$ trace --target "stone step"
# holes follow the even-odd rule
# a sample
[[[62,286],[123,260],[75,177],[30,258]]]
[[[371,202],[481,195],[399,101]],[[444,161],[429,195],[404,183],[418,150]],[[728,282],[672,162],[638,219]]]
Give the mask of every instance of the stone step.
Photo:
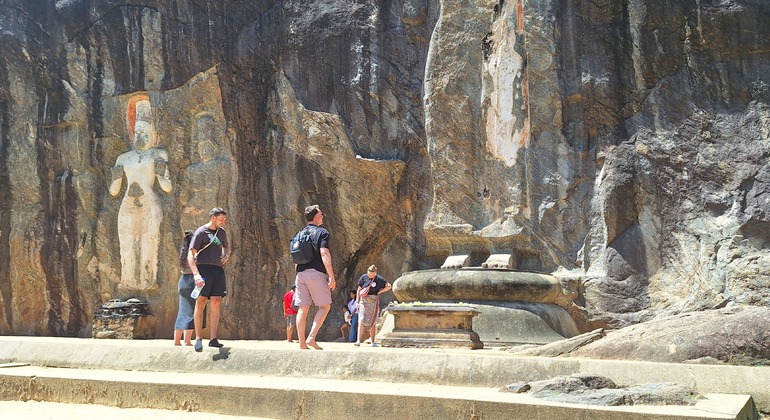
[[[586,418],[595,419],[752,419],[753,405],[749,395],[708,394],[694,406],[650,406],[604,407],[576,404],[552,403],[520,394],[498,392],[495,388],[449,386],[387,382],[196,373],[146,372],[16,366],[0,369],[0,400],[26,400],[187,411],[280,419],[297,419],[306,418],[329,419],[347,418],[369,413],[388,418],[421,419],[508,419],[512,418],[531,419]]]
[[[60,403],[28,400],[26,401],[0,401],[0,411],[5,419],[66,420],[98,419],[121,420],[200,420],[202,416],[211,417],[213,416],[199,412],[190,412],[179,410],[170,410],[143,408],[125,408],[93,404]],[[216,420],[273,420],[268,418],[248,416],[235,416],[216,414]]]
[[[514,356],[499,349],[416,349],[356,347],[349,343],[322,343],[323,351],[298,350],[298,344],[281,341],[223,340],[225,346],[219,349],[206,347],[198,354],[189,347],[174,347],[169,340],[108,340],[37,337],[0,337],[0,361],[10,367],[0,368],[0,385],[5,399],[18,400],[44,389],[60,389],[56,395],[66,395],[67,383],[88,395],[90,389],[101,389],[103,382],[141,396],[144,388],[153,390],[149,395],[163,396],[162,401],[172,401],[172,409],[196,409],[213,412],[221,410],[195,403],[196,387],[207,387],[200,395],[216,394],[228,406],[238,407],[265,394],[304,413],[314,407],[323,410],[313,415],[338,415],[339,411],[322,398],[339,398],[347,405],[368,393],[389,395],[384,409],[401,413],[398,401],[409,401],[416,415],[423,406],[471,416],[483,407],[486,413],[496,413],[499,406],[531,413],[562,405],[528,399],[523,395],[497,392],[508,384],[582,373],[604,376],[623,386],[648,383],[673,382],[691,386],[701,394],[743,394],[736,397],[714,396],[702,402],[719,401],[713,417],[702,416],[696,418],[750,418],[729,416],[745,412],[749,394],[761,412],[770,412],[770,368],[717,365],[665,364],[648,362]],[[91,392],[96,400],[101,395],[110,395],[101,403],[122,404],[121,391],[109,391]],[[607,408],[578,406],[571,409],[598,415]],[[72,378],[66,379],[66,372],[76,372],[85,379],[76,387]],[[665,415],[665,410],[679,407],[658,407],[644,415]],[[89,373],[102,372],[103,377],[89,377]],[[43,372],[62,372],[48,378]],[[261,417],[287,418],[261,413]],[[426,418],[441,418],[425,413]],[[29,369],[41,369],[31,375]],[[698,407],[702,414],[710,410]],[[8,391],[8,383],[16,384]],[[484,419],[496,417],[489,414]]]

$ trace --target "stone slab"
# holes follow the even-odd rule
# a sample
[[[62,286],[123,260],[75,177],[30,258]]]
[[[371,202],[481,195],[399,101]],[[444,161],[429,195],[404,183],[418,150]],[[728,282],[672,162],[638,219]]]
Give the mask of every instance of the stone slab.
[[[169,410],[142,408],[128,408],[91,404],[59,403],[27,400],[28,401],[0,401],[0,410],[7,419],[33,419],[40,420],[44,419],[69,420],[98,419],[121,420],[153,420],[157,419],[168,420],[200,420],[201,413],[183,411],[179,410]],[[216,416],[217,420],[272,420],[264,418],[249,416],[229,416],[220,414]]]
[[[453,255],[449,256],[441,266],[441,269],[445,269],[460,268],[469,266],[470,260],[470,255]]]
[[[471,330],[437,330],[435,331],[395,331],[383,337],[380,342],[383,347],[398,347],[403,348],[407,347],[422,348],[458,348],[479,349],[483,348],[483,344],[476,333]]]
[[[515,260],[513,254],[491,254],[483,264],[482,262],[482,268],[515,269]]]
[[[382,336],[381,343],[384,347],[439,347],[479,349],[484,347],[477,333],[473,331],[473,317],[480,313],[474,308],[467,305],[450,304],[434,305],[410,304],[390,305],[387,312],[394,317],[394,326],[392,330]]]
[[[474,329],[486,346],[508,346],[522,344],[545,344],[562,340],[577,333],[577,329],[566,311],[557,305],[541,303],[520,302],[482,301],[471,300],[466,303],[473,305],[480,313],[474,320]],[[561,327],[558,331],[553,327]]]
[[[607,407],[547,402],[519,394],[503,393],[491,388],[446,386],[401,383],[303,378],[238,376],[226,374],[150,372],[48,368],[29,366],[0,371],[0,400],[28,400],[190,411],[229,415],[256,416],[280,419],[308,418],[327,419],[351,418],[362,412],[378,413],[388,418],[465,418],[508,419],[515,412],[517,418],[589,418],[598,420],[623,418],[631,420],[664,419],[692,420],[701,419],[752,419],[753,407],[750,395],[709,394],[695,406],[649,406]]]
[[[155,337],[156,329],[156,320],[154,316],[150,315],[141,315],[137,316],[95,316],[93,321],[92,334],[92,338],[107,339],[113,338],[122,339],[149,339]]]
[[[760,411],[770,413],[770,367],[661,363],[630,361],[515,356],[499,349],[487,348],[478,350],[456,349],[430,349],[353,347],[351,343],[322,343],[325,351],[300,351],[297,344],[281,341],[223,340],[225,347],[218,349],[205,347],[202,353],[196,353],[189,347],[173,347],[170,340],[99,340],[76,338],[20,337],[0,336],[0,363],[28,363],[35,366],[54,366],[78,369],[104,369],[122,371],[187,372],[206,372],[212,374],[236,375],[240,378],[261,376],[365,381],[375,378],[381,382],[497,388],[518,381],[533,381],[578,373],[588,373],[607,377],[620,385],[662,382],[675,382],[690,385],[700,393],[750,394]],[[371,363],[375,356],[378,363]],[[1,374],[9,369],[0,369]]]
[[[555,303],[564,297],[561,282],[553,276],[548,274],[513,270],[487,269],[475,267],[460,269],[421,270],[404,273],[393,282],[393,293],[400,302],[423,302],[444,301],[467,302],[471,300],[536,302],[541,303]]]
[[[566,311],[556,305],[550,304],[526,302],[482,301],[469,300],[464,302],[478,310],[480,314],[473,319],[473,331],[477,333],[485,346],[511,346],[523,344],[547,344],[580,334],[574,322]],[[389,312],[391,307],[389,305],[383,326],[377,334],[384,336],[394,328],[393,316]],[[456,302],[442,301],[434,301],[430,304],[456,304]]]

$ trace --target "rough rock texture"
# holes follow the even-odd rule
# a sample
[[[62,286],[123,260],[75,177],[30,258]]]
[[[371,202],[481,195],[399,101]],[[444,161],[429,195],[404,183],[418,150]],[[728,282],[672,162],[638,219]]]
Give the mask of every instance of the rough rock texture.
[[[183,231],[206,223],[208,210],[217,205],[229,208],[229,231],[235,254],[229,263],[229,294],[223,310],[222,337],[269,338],[282,329],[281,298],[294,276],[286,251],[289,237],[302,225],[301,207],[320,202],[328,216],[339,286],[334,298],[342,300],[360,272],[374,262],[392,280],[412,254],[406,228],[416,232],[422,191],[405,188],[406,182],[427,183],[422,169],[405,174],[406,162],[425,168],[419,93],[427,38],[427,3],[383,4],[336,2],[306,2],[92,1],[73,0],[40,2],[4,1],[0,4],[0,119],[0,184],[3,190],[0,207],[6,216],[0,224],[0,273],[6,280],[0,286],[0,333],[89,336],[94,310],[109,299],[135,296],[147,300],[158,321],[157,337],[169,336],[176,313],[177,255]],[[151,282],[122,278],[118,221],[122,197],[145,197],[151,188],[163,212],[158,242],[157,277]],[[167,156],[171,192],[150,181],[150,188],[137,189],[127,178],[114,194],[107,194],[118,156],[132,150],[131,104],[138,95],[148,95],[159,149]]]
[[[581,347],[606,337],[606,333],[602,328],[597,330],[575,336],[567,339],[561,340],[540,346],[526,345],[513,347],[507,351],[513,354],[529,356],[533,356],[554,357],[563,355],[572,352]]]
[[[748,365],[770,365],[770,334],[765,327],[770,321],[770,309],[745,306],[732,306],[722,309],[688,313],[654,320],[609,332],[605,337],[587,344],[570,352],[568,356],[610,359],[626,359],[665,362],[725,363]]]
[[[516,383],[505,386],[501,391],[506,392],[523,393],[546,400],[569,403],[608,406],[635,405],[694,405],[700,396],[692,387],[673,383],[660,383],[642,384],[625,387],[620,387],[608,378],[592,375],[573,375],[564,377],[556,377],[551,379],[529,383]]]
[[[390,281],[404,271],[439,267],[449,254],[470,255],[470,266],[480,266],[490,254],[509,254],[516,269],[561,273],[579,281],[574,302],[563,302],[583,330],[632,324],[661,316],[716,307],[729,301],[752,305],[770,304],[767,269],[770,265],[770,165],[766,163],[770,148],[770,3],[762,0],[642,1],[517,0],[273,1],[0,0],[0,279],[0,333],[89,336],[93,309],[111,298],[145,298],[158,322],[157,337],[170,336],[176,311],[177,249],[183,230],[205,223],[205,210],[216,205],[227,207],[234,255],[229,264],[230,290],[223,308],[222,338],[278,338],[282,335],[281,297],[293,279],[286,243],[302,224],[300,211],[306,204],[319,203],[326,213],[338,283],[334,305],[342,305],[353,282],[373,262]],[[136,264],[156,279],[123,279],[118,221],[122,200],[147,198],[163,212],[157,235],[157,269],[143,257]],[[156,159],[132,170],[155,178],[133,188],[125,170],[120,192],[109,194],[119,155],[142,150],[134,141],[130,106],[139,94],[150,98]],[[325,336],[335,337],[340,315],[333,311]]]

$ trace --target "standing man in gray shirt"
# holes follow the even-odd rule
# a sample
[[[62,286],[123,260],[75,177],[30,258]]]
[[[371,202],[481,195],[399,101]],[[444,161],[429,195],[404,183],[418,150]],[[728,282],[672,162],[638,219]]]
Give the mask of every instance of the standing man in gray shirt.
[[[196,301],[194,312],[194,321],[196,340],[194,347],[196,352],[202,352],[202,340],[201,336],[204,310],[208,300],[210,303],[209,313],[210,335],[209,347],[220,347],[224,346],[217,340],[217,336],[222,299],[227,293],[225,273],[223,267],[229,259],[230,248],[226,232],[224,228],[228,215],[224,209],[215,206],[210,212],[210,222],[200,227],[194,232],[187,257],[190,268],[194,276],[195,284],[203,287]]]

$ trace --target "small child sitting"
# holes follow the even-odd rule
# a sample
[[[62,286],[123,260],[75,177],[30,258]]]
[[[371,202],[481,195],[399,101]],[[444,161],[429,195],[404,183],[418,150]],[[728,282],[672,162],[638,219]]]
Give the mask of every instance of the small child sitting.
[[[341,334],[344,341],[347,341],[350,333],[351,321],[352,316],[347,306],[348,305],[342,305],[343,311],[344,323],[340,327]]]

